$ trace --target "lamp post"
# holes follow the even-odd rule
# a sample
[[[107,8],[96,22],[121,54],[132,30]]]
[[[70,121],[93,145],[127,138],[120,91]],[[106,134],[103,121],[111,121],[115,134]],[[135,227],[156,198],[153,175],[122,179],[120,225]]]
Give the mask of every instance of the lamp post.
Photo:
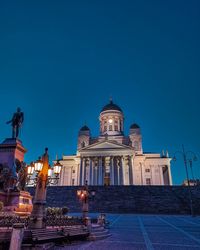
[[[85,184],[83,188],[84,189],[77,190],[77,195],[79,199],[82,203],[82,216],[83,220],[86,220],[88,218],[89,206],[89,198],[92,197],[93,199],[96,193],[94,190],[92,190],[90,191],[88,187],[87,180],[86,180]]]
[[[28,168],[28,173],[32,174],[36,171],[36,177],[34,181],[36,182],[36,186],[33,204],[33,210],[31,214],[29,227],[32,228],[44,228],[45,226],[45,210],[46,198],[47,186],[53,182],[51,181],[56,181],[58,180],[62,165],[58,161],[54,164],[53,168],[55,176],[54,178],[50,177],[52,170],[51,166],[49,164],[48,148],[45,148],[45,152],[42,157],[43,158],[39,158],[36,162],[31,164]]]
[[[196,161],[197,159],[197,158],[194,152],[190,151],[185,151],[184,145],[182,145],[182,151],[176,151],[174,155],[173,160],[176,161],[176,154],[178,153],[182,155],[183,157],[184,164],[186,172],[186,175],[188,187],[190,203],[190,212],[192,216],[194,216],[193,203],[191,188],[190,183],[188,169],[188,161],[191,164],[192,161]],[[192,155],[192,158],[187,158],[187,157],[189,154]]]

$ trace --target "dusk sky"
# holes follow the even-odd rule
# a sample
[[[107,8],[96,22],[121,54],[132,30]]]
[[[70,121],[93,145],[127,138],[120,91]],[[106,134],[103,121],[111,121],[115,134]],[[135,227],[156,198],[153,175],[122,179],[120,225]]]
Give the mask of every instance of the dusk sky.
[[[43,152],[45,147],[48,147],[51,160],[55,159],[55,155],[70,154],[76,153],[77,137],[80,127],[87,123],[94,137],[99,134],[99,123],[98,119],[101,108],[108,103],[110,95],[123,110],[125,117],[125,133],[128,134],[130,125],[134,122],[139,124],[142,131],[144,152],[160,152],[167,149],[171,157],[184,143],[186,150],[194,151],[199,159],[194,165],[195,178],[200,178],[200,28],[200,1],[169,0],[165,1],[156,0],[136,1],[62,1],[58,0],[50,1],[7,1],[1,0],[0,5],[0,141],[11,136],[11,126],[5,124],[12,116],[18,106],[25,112],[25,120],[20,137],[28,151],[25,158],[26,163],[37,159]],[[173,183],[180,184],[186,177],[182,157],[177,155],[177,162],[172,164]]]

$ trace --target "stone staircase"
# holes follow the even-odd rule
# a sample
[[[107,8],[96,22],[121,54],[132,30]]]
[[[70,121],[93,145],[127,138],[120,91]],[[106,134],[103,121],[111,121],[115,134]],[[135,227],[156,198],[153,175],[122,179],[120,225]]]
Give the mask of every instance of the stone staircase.
[[[104,227],[97,224],[92,224],[90,231],[89,241],[90,240],[94,240],[92,241],[104,239],[112,235],[109,232],[109,230],[104,228]]]
[[[89,202],[89,212],[106,213],[134,213],[157,214],[190,214],[189,191],[187,186],[90,186],[89,189],[97,191],[94,199]],[[67,206],[70,210],[70,212],[81,212],[82,206],[76,195],[76,190],[82,188],[75,186],[49,186],[47,192],[47,206],[58,207]],[[200,186],[191,187],[195,214],[200,214]],[[34,189],[30,187],[31,194],[33,195]]]

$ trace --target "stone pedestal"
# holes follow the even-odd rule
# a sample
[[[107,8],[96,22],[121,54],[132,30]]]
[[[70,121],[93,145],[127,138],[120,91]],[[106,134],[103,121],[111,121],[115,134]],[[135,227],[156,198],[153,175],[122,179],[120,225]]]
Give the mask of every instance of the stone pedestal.
[[[8,192],[0,191],[0,199],[4,204],[3,212],[13,213],[19,215],[30,215],[32,211],[32,197],[29,192],[25,191],[12,192]]]
[[[6,165],[10,167],[8,168],[12,168],[14,163],[15,159],[19,160],[20,162],[24,161],[24,156],[27,150],[24,147],[19,139],[15,138],[6,138],[0,145],[0,164]]]
[[[26,214],[30,214],[32,210],[32,197],[29,192],[23,191],[18,191],[14,188],[16,184],[17,180],[16,165],[16,160],[19,164],[24,161],[24,156],[27,150],[24,147],[19,139],[15,138],[6,138],[0,145],[0,163],[3,167],[8,168],[11,174],[10,180],[9,181],[5,181],[5,179],[0,179],[5,183],[3,184],[8,183],[8,184],[5,188],[2,184],[2,190],[0,190],[0,199],[4,204],[4,211],[13,213],[22,214],[22,215]],[[11,183],[12,185],[9,184]]]

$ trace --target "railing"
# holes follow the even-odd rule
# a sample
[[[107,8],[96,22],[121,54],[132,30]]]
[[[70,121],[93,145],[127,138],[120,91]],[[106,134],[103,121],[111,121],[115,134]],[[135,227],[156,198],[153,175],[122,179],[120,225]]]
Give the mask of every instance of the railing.
[[[46,219],[46,226],[53,226],[51,227],[58,226],[70,226],[79,225],[83,225],[83,220],[81,218],[75,217],[70,217],[70,218],[66,216],[47,216]]]
[[[15,216],[3,215],[5,216],[0,216],[0,227],[12,228],[13,224],[18,223],[23,223],[25,225],[25,229],[28,226],[29,222],[29,217],[23,217]]]
[[[77,217],[59,216],[47,216],[45,220],[46,220],[46,226],[52,227],[61,226],[68,226],[83,225],[83,221],[82,219]],[[0,215],[0,228],[4,227],[5,228],[12,228],[13,224],[16,223],[23,223],[26,229],[28,227],[30,218],[28,217],[24,217],[5,215]]]

